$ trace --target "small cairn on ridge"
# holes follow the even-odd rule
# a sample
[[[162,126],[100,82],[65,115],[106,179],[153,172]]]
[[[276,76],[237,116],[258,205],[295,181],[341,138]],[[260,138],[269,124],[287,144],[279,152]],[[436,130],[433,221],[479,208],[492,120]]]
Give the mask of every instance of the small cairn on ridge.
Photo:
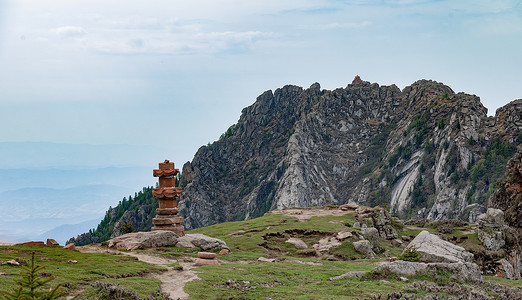
[[[156,217],[152,219],[153,226],[150,231],[163,230],[171,231],[180,237],[184,235],[184,227],[182,224],[185,218],[178,216],[179,210],[177,207],[177,200],[182,194],[182,188],[178,187],[175,187],[175,176],[179,173],[179,169],[175,169],[174,163],[166,159],[163,163],[159,163],[159,169],[153,169],[153,177],[159,177],[159,187],[152,190],[152,195],[158,198],[159,202],[159,208],[156,209]]]

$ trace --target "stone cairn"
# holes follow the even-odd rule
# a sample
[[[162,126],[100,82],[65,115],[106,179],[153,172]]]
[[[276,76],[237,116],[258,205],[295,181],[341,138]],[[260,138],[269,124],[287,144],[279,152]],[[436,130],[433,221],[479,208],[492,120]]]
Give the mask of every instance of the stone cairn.
[[[159,208],[156,209],[156,215],[152,222],[154,226],[151,229],[151,231],[162,230],[172,231],[179,236],[184,236],[184,227],[182,224],[185,218],[178,216],[179,210],[177,207],[177,200],[182,194],[182,188],[178,187],[175,187],[175,177],[179,172],[179,170],[174,168],[174,163],[165,160],[163,163],[159,163],[159,169],[153,169],[153,177],[159,177],[159,187],[152,190],[152,195],[158,198],[159,202]]]

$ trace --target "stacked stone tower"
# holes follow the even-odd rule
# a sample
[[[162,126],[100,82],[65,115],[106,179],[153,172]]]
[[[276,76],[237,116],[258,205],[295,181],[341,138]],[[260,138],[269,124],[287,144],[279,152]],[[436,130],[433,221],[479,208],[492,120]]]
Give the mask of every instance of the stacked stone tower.
[[[165,160],[163,163],[159,163],[159,169],[153,169],[153,177],[159,177],[159,187],[152,190],[152,195],[158,198],[159,202],[159,208],[156,209],[156,216],[152,221],[154,226],[150,229],[153,231],[158,230],[166,230],[174,232],[179,236],[184,236],[184,227],[182,224],[185,218],[178,216],[179,210],[177,207],[177,200],[182,194],[182,188],[175,187],[175,176],[178,174],[179,170],[174,168],[174,163]]]

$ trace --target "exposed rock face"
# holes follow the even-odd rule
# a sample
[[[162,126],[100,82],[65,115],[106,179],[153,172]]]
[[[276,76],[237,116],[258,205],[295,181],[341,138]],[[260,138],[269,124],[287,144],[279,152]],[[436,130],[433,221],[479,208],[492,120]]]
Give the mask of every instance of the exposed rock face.
[[[490,200],[490,207],[502,210],[504,214],[504,220],[506,224],[518,230],[522,237],[522,145],[520,145],[515,155],[508,163],[506,174],[502,181],[498,183],[498,188],[496,192]],[[520,108],[522,110],[522,103]]]
[[[463,248],[441,239],[436,234],[432,234],[427,231],[421,231],[410,243],[406,248],[408,249],[415,247],[418,252],[424,256],[420,257],[422,262],[433,263],[443,263],[472,262],[473,254],[469,253]]]
[[[384,86],[356,79],[351,85],[331,91],[322,89],[317,83],[306,89],[294,85],[263,93],[254,104],[244,109],[238,122],[230,127],[217,142],[200,148],[192,161],[184,164],[181,184],[185,191],[178,204],[185,217],[185,227],[190,229],[222,222],[248,219],[260,216],[269,210],[295,206],[304,207],[334,204],[355,203],[371,206],[388,202],[393,213],[405,218],[415,216],[432,220],[438,220],[457,217],[474,223],[478,215],[486,211],[486,203],[496,180],[504,174],[503,166],[513,154],[522,128],[521,100],[516,100],[499,109],[495,117],[488,117],[486,109],[477,96],[454,92],[451,88],[435,81],[421,80],[401,90],[394,85]],[[381,236],[388,239],[396,238],[395,233],[387,231],[387,224],[376,224]]]
[[[498,184],[498,188],[494,195],[490,198],[490,207],[487,212],[479,217],[479,226],[478,235],[480,240],[486,249],[490,251],[498,251],[493,255],[485,254],[482,265],[486,273],[494,272],[497,276],[516,280],[522,278],[522,146],[519,146],[517,152],[508,164],[506,173],[504,177]],[[502,125],[507,127],[506,131],[513,131],[513,124],[507,122]],[[522,110],[522,105],[519,105],[515,107]],[[503,113],[507,113],[504,108]]]
[[[493,251],[497,251],[505,245],[503,230],[504,226],[504,214],[502,210],[492,208],[488,208],[486,214],[479,215],[479,222],[478,239],[482,242],[486,249]]]

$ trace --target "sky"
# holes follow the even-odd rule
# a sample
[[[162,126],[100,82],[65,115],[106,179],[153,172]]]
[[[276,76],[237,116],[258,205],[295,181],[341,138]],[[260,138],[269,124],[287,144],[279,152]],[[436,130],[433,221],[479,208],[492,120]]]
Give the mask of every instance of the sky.
[[[430,1],[426,0],[358,0],[350,1],[328,0],[264,0],[260,1],[216,0],[177,1],[173,0],[0,0],[0,142],[43,142],[98,145],[112,144],[151,148],[156,156],[146,161],[170,159],[180,167],[185,162],[191,160],[199,147],[215,140],[231,125],[237,122],[243,108],[252,104],[263,91],[291,84],[307,87],[318,81],[326,89],[344,87],[358,74],[365,80],[383,85],[397,84],[401,89],[420,79],[430,79],[445,83],[455,91],[478,95],[492,116],[497,108],[522,96],[522,6],[521,1],[495,0]]]

